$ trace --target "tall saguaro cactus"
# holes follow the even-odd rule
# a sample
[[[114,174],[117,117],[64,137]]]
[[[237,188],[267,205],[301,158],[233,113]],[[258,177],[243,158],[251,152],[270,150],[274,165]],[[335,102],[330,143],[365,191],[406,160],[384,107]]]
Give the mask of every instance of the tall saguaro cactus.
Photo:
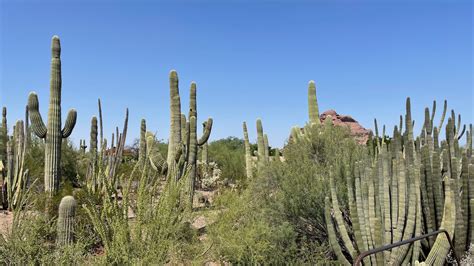
[[[312,79],[309,83],[308,88],[308,108],[309,114],[310,124],[320,124],[319,113],[318,104],[316,94],[316,88],[315,83]]]
[[[57,192],[59,188],[59,184],[61,176],[60,170],[61,152],[61,147],[62,139],[70,136],[75,125],[77,114],[74,109],[70,110],[65,123],[64,128],[61,128],[61,65],[60,54],[61,50],[59,36],[53,36],[52,41],[51,79],[50,80],[50,99],[48,111],[48,116],[47,127],[44,122],[39,111],[38,97],[34,91],[30,93],[28,101],[28,106],[30,113],[31,126],[34,133],[40,138],[45,138],[45,169],[44,173],[45,191],[50,193],[51,195]]]
[[[169,77],[170,85],[170,131],[168,149],[167,163],[170,167],[175,160],[177,147],[181,141],[181,107],[179,91],[178,84],[178,75],[176,71],[172,70]]]

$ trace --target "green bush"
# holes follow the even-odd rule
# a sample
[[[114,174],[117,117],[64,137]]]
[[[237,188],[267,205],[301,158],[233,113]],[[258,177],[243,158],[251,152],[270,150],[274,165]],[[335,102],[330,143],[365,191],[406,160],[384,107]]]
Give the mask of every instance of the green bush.
[[[217,206],[221,211],[218,221],[210,227],[210,236],[215,246],[216,258],[234,263],[245,264],[281,264],[290,262],[297,263],[315,263],[328,262],[330,254],[328,252],[327,235],[324,217],[324,198],[328,195],[329,187],[329,171],[343,171],[343,166],[338,163],[345,159],[351,162],[361,154],[361,149],[350,136],[347,129],[330,125],[307,127],[304,135],[298,141],[289,143],[283,150],[284,162],[271,162],[252,180],[248,180],[247,188],[239,192],[226,192],[217,199]],[[347,198],[343,198],[344,192],[345,180],[336,180],[343,204],[347,204]]]
[[[218,166],[221,171],[221,179],[228,180],[232,182],[236,182],[245,178],[245,169],[244,148],[244,144],[243,140],[235,137],[228,137],[228,138],[215,141],[211,142],[208,149],[209,153],[209,161],[213,161],[217,163]]]

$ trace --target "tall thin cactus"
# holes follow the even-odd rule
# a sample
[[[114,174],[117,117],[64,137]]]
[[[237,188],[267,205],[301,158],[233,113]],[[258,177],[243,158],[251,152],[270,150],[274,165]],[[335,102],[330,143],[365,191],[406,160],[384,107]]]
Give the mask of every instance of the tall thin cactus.
[[[309,118],[310,124],[320,124],[319,113],[318,100],[317,102],[316,90],[315,81],[311,80],[308,85],[308,104]]]
[[[247,178],[252,178],[253,174],[253,165],[252,158],[251,149],[248,132],[247,126],[245,121],[244,123],[243,121],[244,144],[245,150],[245,158],[246,170],[246,174]]]
[[[7,108],[3,106],[2,111],[2,118],[0,132],[0,161],[2,161],[5,166],[6,162],[7,149],[8,135],[7,114]]]
[[[61,65],[60,54],[61,50],[59,36],[53,36],[52,41],[51,79],[50,82],[50,101],[48,111],[48,119],[46,127],[39,111],[39,105],[38,98],[35,92],[30,93],[28,101],[28,106],[30,113],[30,118],[33,132],[40,138],[45,139],[45,166],[44,175],[45,191],[53,195],[59,190],[59,185],[61,178],[60,166],[61,158],[61,149],[62,139],[69,137],[72,132],[76,122],[77,113],[74,109],[70,110],[67,117],[64,128],[61,128],[61,75]]]
[[[139,160],[142,164],[145,161],[147,152],[146,149],[146,121],[147,120],[143,119],[141,121],[140,133],[139,146]]]

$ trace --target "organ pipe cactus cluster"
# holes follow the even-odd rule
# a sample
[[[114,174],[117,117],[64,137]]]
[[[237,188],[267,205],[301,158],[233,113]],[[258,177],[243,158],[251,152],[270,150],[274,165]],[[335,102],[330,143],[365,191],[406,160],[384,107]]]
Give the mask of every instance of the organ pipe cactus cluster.
[[[326,208],[333,210],[333,215],[326,215],[330,245],[340,262],[347,265],[360,253],[383,245],[394,243],[440,229],[446,229],[454,240],[456,254],[463,254],[474,241],[473,229],[474,219],[471,204],[474,200],[474,168],[472,156],[472,125],[466,133],[467,138],[467,148],[462,148],[458,141],[466,130],[461,130],[461,122],[460,115],[456,126],[454,111],[448,119],[446,127],[446,139],[439,144],[439,135],[447,108],[446,102],[438,128],[434,124],[435,102],[431,111],[425,109],[425,119],[420,136],[414,139],[410,101],[408,97],[405,118],[405,132],[402,133],[402,124],[395,126],[391,141],[386,141],[385,131],[379,139],[377,126],[375,141],[368,141],[374,144],[375,153],[368,152],[368,157],[352,165],[343,164],[342,169],[347,183],[348,209],[351,227],[343,219],[341,207],[335,191],[334,175],[330,177],[331,199],[326,201]],[[365,259],[363,264],[372,265],[386,265],[414,264],[426,258],[426,265],[444,265],[450,247],[444,234],[423,243],[418,241],[411,245],[404,245]]]
[[[61,153],[61,147],[62,139],[68,137],[72,132],[76,122],[77,113],[74,109],[70,110],[63,129],[61,126],[61,87],[62,83],[61,78],[61,65],[60,54],[61,50],[59,37],[55,36],[52,39],[52,53],[51,68],[50,91],[50,99],[48,111],[48,120],[46,126],[39,111],[38,97],[34,91],[30,93],[28,101],[28,107],[30,114],[31,125],[34,133],[40,138],[45,139],[45,164],[44,175],[45,191],[51,195],[57,192],[59,188],[59,184],[61,177],[60,169]]]
[[[75,219],[77,203],[73,196],[66,196],[62,198],[59,207],[57,225],[57,237],[56,242],[58,246],[64,246],[72,244],[74,240]]]

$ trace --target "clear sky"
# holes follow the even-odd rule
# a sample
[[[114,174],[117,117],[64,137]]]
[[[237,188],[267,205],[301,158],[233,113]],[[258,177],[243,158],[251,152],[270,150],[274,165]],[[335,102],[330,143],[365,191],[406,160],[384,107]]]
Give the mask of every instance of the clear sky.
[[[77,144],[80,137],[89,140],[90,118],[97,113],[97,98],[102,98],[106,133],[110,136],[115,125],[122,125],[125,108],[130,108],[129,143],[138,136],[140,119],[146,117],[149,130],[158,132],[158,138],[167,139],[169,128],[169,95],[168,74],[171,69],[178,70],[183,110],[187,110],[190,81],[196,81],[198,86],[198,123],[210,116],[214,117],[213,140],[229,136],[242,137],[242,121],[249,123],[251,142],[256,139],[255,120],[261,117],[272,146],[282,146],[293,125],[303,125],[307,120],[307,84],[310,79],[316,81],[320,111],[334,109],[341,114],[350,114],[365,127],[373,128],[373,117],[390,127],[398,123],[399,114],[404,113],[405,98],[411,96],[415,121],[420,126],[424,108],[436,98],[441,108],[442,100],[447,99],[449,107],[462,114],[464,122],[473,123],[473,6],[471,1],[329,1],[156,1],[65,1],[0,1],[1,28],[0,89],[0,104],[8,106],[10,126],[17,119],[23,119],[28,93],[34,89],[39,95],[41,112],[46,120],[49,96],[50,40],[55,33],[61,37],[63,85],[62,96],[63,122],[70,107],[78,110],[78,121],[72,137]]]

